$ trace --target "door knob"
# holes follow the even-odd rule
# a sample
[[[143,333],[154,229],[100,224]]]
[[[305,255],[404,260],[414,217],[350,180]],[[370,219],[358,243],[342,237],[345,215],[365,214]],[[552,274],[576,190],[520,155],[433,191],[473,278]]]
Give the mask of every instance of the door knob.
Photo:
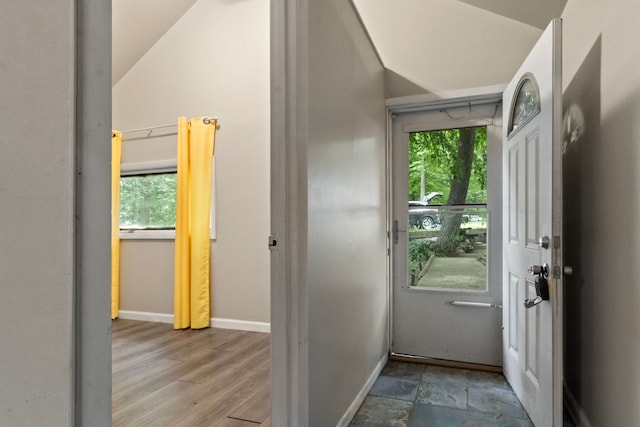
[[[564,266],[563,269],[563,274],[566,276],[572,276],[573,274],[573,268],[570,266]]]

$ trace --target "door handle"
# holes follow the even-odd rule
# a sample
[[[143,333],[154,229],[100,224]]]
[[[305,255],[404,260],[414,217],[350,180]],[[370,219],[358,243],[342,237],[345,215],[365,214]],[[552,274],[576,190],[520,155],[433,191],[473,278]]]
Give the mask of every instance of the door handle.
[[[525,299],[524,304],[527,309],[530,308],[531,308],[539,304],[545,300],[541,297],[539,296],[534,299],[530,299],[530,298]]]

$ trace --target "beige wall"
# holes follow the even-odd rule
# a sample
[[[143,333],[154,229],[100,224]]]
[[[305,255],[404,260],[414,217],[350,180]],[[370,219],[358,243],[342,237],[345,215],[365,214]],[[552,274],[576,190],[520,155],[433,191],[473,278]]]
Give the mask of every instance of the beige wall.
[[[565,114],[570,105],[578,106],[585,118],[585,124],[567,148],[565,159],[565,260],[576,272],[566,280],[565,333],[565,378],[572,396],[583,410],[583,416],[594,426],[628,426],[640,424],[640,327],[640,283],[637,272],[637,265],[640,258],[640,228],[637,223],[640,207],[640,107],[640,25],[640,1],[569,0],[564,12],[563,68]]]
[[[120,130],[175,123],[178,116],[218,116],[220,125],[216,140],[216,214],[217,240],[212,242],[212,317],[269,323],[269,259],[267,245],[269,226],[269,3],[265,0],[249,0],[238,2],[219,0],[199,0],[113,88],[113,127]],[[173,310],[173,244],[165,241],[125,241],[123,247],[121,266],[122,299],[121,310],[150,311],[170,314]],[[175,157],[174,140],[124,141],[123,163]]]
[[[335,426],[347,411],[387,351],[386,213],[385,188],[385,140],[384,71],[349,2],[334,0],[309,2],[308,88],[309,92],[307,165],[308,170],[308,282],[309,426]]]

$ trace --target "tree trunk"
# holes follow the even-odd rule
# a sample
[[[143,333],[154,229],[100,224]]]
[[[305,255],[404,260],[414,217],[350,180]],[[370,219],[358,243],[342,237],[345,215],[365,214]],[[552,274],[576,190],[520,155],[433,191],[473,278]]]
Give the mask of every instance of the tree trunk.
[[[452,178],[449,197],[447,205],[465,204],[467,194],[473,163],[476,128],[461,128],[459,131],[460,137],[457,156],[453,168]],[[453,214],[449,213],[444,215],[441,219],[442,223],[441,230],[437,245],[441,253],[448,255],[455,255],[457,248],[455,242],[455,238],[459,235],[462,218],[462,214]]]

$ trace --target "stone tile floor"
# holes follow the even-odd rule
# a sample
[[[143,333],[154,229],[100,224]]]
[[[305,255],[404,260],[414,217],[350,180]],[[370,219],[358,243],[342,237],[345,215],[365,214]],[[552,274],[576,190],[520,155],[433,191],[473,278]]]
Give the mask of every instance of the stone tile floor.
[[[517,397],[502,375],[493,373],[433,366],[412,363],[389,361],[367,396],[350,425],[370,427],[384,426],[395,427],[453,427],[457,426],[472,427],[526,427],[533,426]]]

